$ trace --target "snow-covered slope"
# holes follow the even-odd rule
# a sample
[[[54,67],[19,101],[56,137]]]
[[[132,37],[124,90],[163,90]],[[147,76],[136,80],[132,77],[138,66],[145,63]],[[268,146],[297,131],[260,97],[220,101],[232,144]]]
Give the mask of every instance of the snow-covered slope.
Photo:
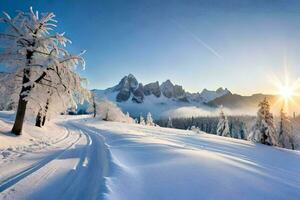
[[[56,143],[49,142],[49,147],[43,151],[25,151],[18,157],[3,157],[0,166],[0,199],[120,199],[124,200],[181,199],[283,199],[295,200],[300,198],[300,151],[291,151],[234,139],[211,135],[203,133],[156,127],[141,126],[136,124],[126,124],[110,122],[102,122],[96,119],[90,119],[86,116],[73,116],[55,122],[61,124],[61,130],[67,130],[68,134]],[[16,143],[10,143],[10,147],[16,145],[21,138],[3,134],[3,126],[9,126],[10,120],[6,115],[1,115],[0,133],[2,137],[11,137]],[[46,129],[43,134],[59,134],[60,128]],[[32,127],[28,124],[25,128],[27,133],[31,132]]]

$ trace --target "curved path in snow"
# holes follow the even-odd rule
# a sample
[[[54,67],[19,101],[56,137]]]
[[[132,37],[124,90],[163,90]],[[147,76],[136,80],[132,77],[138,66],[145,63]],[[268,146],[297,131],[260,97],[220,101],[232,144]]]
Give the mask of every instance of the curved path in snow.
[[[65,125],[69,132],[69,137],[64,138],[59,142],[64,144],[63,148],[53,150],[38,158],[28,167],[20,171],[16,171],[14,175],[8,177],[0,183],[0,199],[103,199],[106,189],[104,178],[108,172],[109,157],[109,153],[105,145],[101,136],[75,123],[66,122]],[[30,159],[31,156],[35,157],[34,153],[29,153],[24,159]],[[12,168],[18,163],[11,163]]]

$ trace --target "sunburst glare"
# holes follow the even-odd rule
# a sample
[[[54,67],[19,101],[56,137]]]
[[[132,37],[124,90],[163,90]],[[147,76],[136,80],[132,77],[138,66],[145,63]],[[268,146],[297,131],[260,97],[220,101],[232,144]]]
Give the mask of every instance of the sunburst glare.
[[[296,97],[300,97],[299,89],[300,87],[300,78],[294,81],[291,81],[288,73],[286,69],[283,75],[283,78],[279,78],[279,77],[274,75],[271,79],[272,84],[276,87],[276,95],[278,96],[276,101],[273,106],[276,107],[283,107],[287,112],[291,112],[292,110],[300,108],[300,107],[295,99]]]

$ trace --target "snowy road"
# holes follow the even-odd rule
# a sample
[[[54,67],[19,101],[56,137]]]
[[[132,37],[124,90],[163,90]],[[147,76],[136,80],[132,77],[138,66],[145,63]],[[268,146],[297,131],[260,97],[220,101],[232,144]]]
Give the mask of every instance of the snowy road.
[[[104,178],[106,175],[108,169],[107,150],[101,136],[90,132],[70,123],[66,123],[65,125],[70,133],[69,136],[60,141],[63,147],[51,151],[42,156],[38,156],[34,153],[30,153],[21,159],[32,159],[32,157],[38,157],[26,169],[19,171],[2,181],[0,185],[1,198],[6,199],[103,199],[103,195],[105,191]],[[18,163],[13,162],[6,167],[12,168],[16,165],[18,167]]]
[[[0,199],[144,199],[291,199],[300,199],[300,152],[278,149],[261,145],[256,145],[248,142],[205,134],[197,134],[190,131],[108,122],[101,122],[89,119],[71,119],[60,122],[67,131],[58,139],[43,151],[24,152],[22,156],[14,158],[7,162],[3,162],[0,167]]]

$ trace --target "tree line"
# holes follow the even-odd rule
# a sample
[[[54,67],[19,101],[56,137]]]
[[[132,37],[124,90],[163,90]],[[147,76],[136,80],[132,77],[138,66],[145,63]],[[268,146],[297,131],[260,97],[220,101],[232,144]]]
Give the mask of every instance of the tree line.
[[[155,122],[160,126],[184,129],[197,129],[211,134],[215,134],[221,136],[242,139],[273,146],[277,146],[290,149],[294,149],[297,144],[295,131],[291,120],[283,108],[280,111],[277,124],[270,110],[270,104],[266,97],[264,100],[259,103],[258,107],[257,116],[226,116],[226,115],[221,107],[219,116],[215,116],[180,118],[176,118],[160,119]]]

